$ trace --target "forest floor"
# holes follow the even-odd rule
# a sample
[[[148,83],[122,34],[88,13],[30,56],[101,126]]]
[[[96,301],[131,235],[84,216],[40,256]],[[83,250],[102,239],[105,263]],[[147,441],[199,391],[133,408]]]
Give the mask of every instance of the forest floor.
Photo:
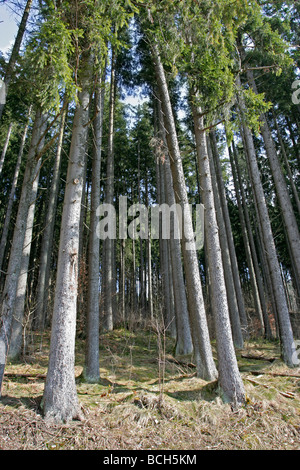
[[[49,337],[34,336],[30,351],[23,362],[7,364],[0,405],[0,450],[188,450],[300,450],[300,369],[289,369],[281,362],[278,343],[259,340],[247,342],[243,350],[236,352],[247,395],[247,403],[241,409],[235,410],[228,405],[222,403],[218,396],[216,383],[208,383],[196,378],[194,365],[185,358],[174,358],[173,353],[174,342],[151,330],[132,332],[120,329],[101,336],[101,380],[99,384],[87,384],[80,378],[84,362],[84,341],[78,339],[76,348],[76,375],[78,394],[84,416],[83,420],[61,425],[46,422],[41,415],[39,406],[42,398],[48,358]]]

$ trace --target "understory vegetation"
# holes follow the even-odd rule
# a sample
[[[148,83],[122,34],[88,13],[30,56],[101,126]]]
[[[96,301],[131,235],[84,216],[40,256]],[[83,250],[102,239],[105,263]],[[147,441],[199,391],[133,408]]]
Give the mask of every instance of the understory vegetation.
[[[174,357],[174,341],[151,325],[147,328],[131,331],[119,329],[101,336],[100,367],[102,380],[97,384],[88,384],[82,378],[84,359],[84,344],[82,339],[78,339],[76,345],[76,365],[75,369],[77,389],[84,417],[82,421],[74,421],[68,424],[55,424],[44,420],[40,412],[40,402],[42,398],[48,359],[49,333],[42,338],[39,334],[34,335],[24,362],[10,363],[7,367],[0,407],[0,449],[63,450],[215,450],[233,449],[250,450],[297,450],[300,444],[300,370],[289,370],[280,359],[280,347],[276,341],[253,340],[246,343],[244,349],[237,353],[239,367],[245,386],[247,401],[242,408],[236,410],[220,401],[216,382],[206,382],[196,377],[194,364],[186,357]]]

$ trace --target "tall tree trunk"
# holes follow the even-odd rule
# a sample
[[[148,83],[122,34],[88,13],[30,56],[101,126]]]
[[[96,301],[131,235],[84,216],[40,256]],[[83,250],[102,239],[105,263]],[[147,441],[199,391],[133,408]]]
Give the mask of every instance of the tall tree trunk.
[[[84,164],[83,177],[84,184],[82,192],[80,220],[79,228],[80,232],[79,234],[78,265],[78,278],[79,278],[77,302],[77,314],[79,318],[86,318],[87,313],[86,309],[87,301],[86,293],[87,283],[87,249],[89,237],[89,230],[86,223],[89,210],[89,195],[90,187],[88,167],[88,159],[89,157],[87,152],[88,144],[86,146],[86,152]],[[90,137],[88,131],[87,136],[87,141],[89,141]],[[91,118],[91,110],[90,112],[90,120]],[[90,95],[90,100],[93,98]]]
[[[239,216],[242,229],[242,233],[246,255],[248,265],[250,280],[252,288],[252,293],[257,314],[260,320],[264,336],[269,339],[272,339],[272,334],[267,313],[264,290],[258,263],[251,227],[249,218],[248,209],[244,201],[245,197],[243,190],[239,171],[238,164],[235,160],[235,149],[231,150],[230,145],[228,148],[230,159],[237,202],[238,204]]]
[[[300,172],[300,157],[299,146],[295,138],[295,135],[290,119],[286,116],[285,115],[285,119],[289,133],[290,139],[292,140],[293,146],[298,165],[298,169]]]
[[[142,319],[144,315],[145,305],[145,269],[144,252],[144,248],[143,239],[144,238],[140,237],[140,255],[139,278],[139,282],[140,286],[139,293],[139,302],[140,318]],[[141,178],[141,161],[140,142],[138,137],[137,147],[138,167],[138,204],[142,204]]]
[[[182,251],[186,278],[189,313],[194,352],[198,376],[208,380],[214,380],[217,376],[217,372],[213,357],[205,311],[197,254],[187,192],[180,151],[177,136],[175,123],[165,75],[157,45],[152,40],[152,47],[151,47],[164,118],[164,123],[167,133],[167,141],[170,157],[170,161],[173,180],[174,190],[176,201],[180,206],[185,217],[185,221],[182,239]]]
[[[47,123],[47,116],[42,114],[41,110],[37,110],[32,133],[31,143],[27,159],[27,163],[23,181],[22,189],[15,226],[9,261],[4,288],[2,295],[1,318],[0,343],[0,392],[1,394],[2,383],[9,346],[10,341],[14,307],[15,305],[18,281],[20,272],[20,260],[22,256],[26,227],[28,213],[31,202],[32,186],[36,176],[36,171],[37,159],[40,153],[42,144],[41,139],[45,132]]]
[[[265,294],[268,301],[268,308],[273,314],[275,322],[277,333],[277,337],[279,337],[278,330],[278,319],[277,306],[272,285],[270,269],[270,263],[267,255],[263,245],[263,235],[260,221],[258,216],[258,212],[257,199],[254,191],[250,191],[248,187],[248,202],[250,197],[253,202],[254,210],[250,212],[251,219],[250,223],[254,230],[255,240],[255,245],[257,248],[257,257],[259,261],[261,269],[262,277],[265,288]],[[249,179],[251,179],[250,173],[248,171]],[[255,185],[251,184],[252,188]],[[246,149],[246,142],[245,147]]]
[[[125,256],[126,240],[121,238],[120,243],[120,308],[121,320],[125,328],[126,319],[125,308],[125,272],[126,261]]]
[[[209,160],[208,156],[207,145],[203,114],[201,108],[193,104],[192,105],[198,162],[203,202],[205,209],[205,228],[207,231],[206,244],[207,242],[207,253],[211,286],[211,306],[214,317],[217,345],[219,384],[224,400],[239,406],[245,402],[245,393],[244,386],[239,371],[232,336],[225,282],[219,236],[219,231],[217,223]],[[197,92],[192,90],[192,102],[198,99]]]
[[[275,299],[279,325],[283,360],[289,367],[295,367],[294,358],[295,346],[284,289],[281,276],[280,268],[278,260],[270,221],[257,162],[253,140],[251,132],[245,122],[245,104],[239,94],[238,99],[241,115],[243,133],[247,147],[246,152],[255,197],[257,206],[259,223],[262,232],[263,240],[263,246],[270,268],[270,272],[272,287],[272,291]],[[238,79],[238,86],[241,87],[240,79]]]
[[[285,147],[278,124],[276,116],[274,109],[273,110],[273,117],[277,133],[278,139],[283,157],[284,159],[285,168],[287,172],[289,181],[296,204],[298,212],[298,215],[300,215],[300,203],[299,194],[296,187],[291,169],[288,159]]]
[[[272,339],[272,334],[267,309],[266,298],[266,294],[268,291],[268,287],[265,282],[266,290],[265,292],[263,281],[266,277],[262,271],[266,268],[267,264],[266,262],[262,262],[262,270],[260,269],[259,262],[259,257],[256,246],[252,229],[249,210],[247,202],[245,190],[243,186],[243,183],[239,166],[237,151],[234,141],[232,143],[232,157],[237,176],[238,187],[238,191],[240,191],[241,201],[248,239],[249,239],[250,249],[251,257],[252,255],[253,264],[259,292],[259,296],[264,322],[265,334],[267,338]],[[270,278],[267,275],[267,280]],[[246,148],[246,142],[245,145]]]
[[[176,348],[175,350],[177,355],[190,355],[193,351],[193,347],[189,321],[189,317],[183,269],[181,255],[180,241],[175,237],[176,223],[175,219],[170,225],[170,251],[172,271],[172,276],[174,295],[174,300],[176,324]],[[170,166],[170,158],[169,158],[165,131],[163,121],[163,116],[159,100],[157,103],[159,120],[159,132],[161,140],[160,146],[163,152],[163,159],[162,166],[163,172],[161,176],[165,182],[165,194],[166,202],[169,207],[174,207],[176,202],[174,194],[172,174]]]
[[[28,212],[27,219],[24,243],[21,261],[21,267],[19,276],[15,303],[13,316],[12,329],[9,351],[8,355],[11,360],[17,359],[20,355],[22,350],[22,336],[24,327],[25,307],[25,302],[27,286],[29,264],[30,258],[34,222],[36,201],[38,189],[40,166],[41,168],[41,160],[40,158],[35,169],[36,177],[32,185],[31,204]]]
[[[7,239],[12,212],[15,194],[17,186],[24,149],[28,131],[30,117],[32,108],[30,107],[28,114],[28,120],[25,126],[21,141],[16,165],[13,179],[9,197],[8,203],[6,211],[5,220],[2,231],[1,239],[0,244],[0,270],[2,269]]]
[[[37,288],[36,309],[34,323],[35,328],[43,331],[45,325],[46,317],[47,300],[49,291],[50,265],[53,242],[53,235],[54,231],[56,210],[59,187],[61,162],[62,158],[62,149],[66,115],[67,115],[67,103],[65,102],[63,106],[63,110],[61,118],[60,128],[52,179],[49,194],[48,206],[46,213],[45,225],[42,237],[40,258],[39,263],[39,271]]]
[[[108,148],[106,169],[105,203],[108,204],[113,205],[114,201],[114,125],[115,103],[116,86],[115,71],[115,53],[113,50],[111,65],[111,78],[110,87],[109,110]],[[105,251],[105,255],[104,259],[105,263],[104,270],[105,281],[104,304],[104,322],[103,326],[104,330],[109,331],[113,330],[113,302],[114,288],[113,284],[114,280],[113,272],[114,248],[115,241],[109,237],[104,240],[103,246]]]
[[[225,225],[223,207],[220,198],[220,192],[217,183],[214,161],[213,154],[209,139],[207,139],[208,152],[208,156],[210,167],[212,189],[214,196],[214,205],[216,213],[216,218],[218,226],[221,255],[222,259],[224,274],[224,278],[226,289],[229,314],[233,339],[235,347],[242,349],[244,344],[239,312],[239,308],[237,300],[236,287],[233,281],[233,268],[230,255],[228,238]],[[206,236],[210,237],[209,228]],[[211,268],[209,264],[209,269],[211,272]],[[205,187],[201,189],[205,191]],[[203,199],[205,199],[205,195],[204,193]],[[212,290],[212,296],[214,291]]]
[[[12,75],[17,61],[21,45],[26,28],[27,23],[33,0],[27,0],[27,3],[25,7],[21,21],[19,26],[17,35],[14,44],[10,59],[6,69],[4,81],[6,90],[5,91],[6,95],[7,95],[10,83],[12,79]],[[2,116],[5,104],[0,101],[0,121]]]
[[[285,226],[292,259],[295,267],[295,274],[297,278],[297,286],[300,286],[300,235],[296,218],[293,209],[290,196],[287,188],[286,183],[277,154],[276,149],[266,117],[263,113],[260,118],[262,124],[261,129],[266,151],[270,165],[273,178]],[[248,80],[250,85],[256,93],[258,93],[253,74],[253,72],[248,70],[247,73]],[[298,290],[298,297],[300,297],[300,290]]]
[[[80,418],[81,414],[76,389],[74,366],[78,283],[78,259],[81,205],[84,182],[84,173],[86,146],[89,117],[90,85],[92,77],[92,61],[90,51],[83,55],[80,81],[81,91],[78,96],[79,102],[75,112],[70,152],[62,217],[55,293],[51,335],[49,363],[42,404],[45,417],[60,422],[66,422],[72,419]]]
[[[136,278],[136,253],[135,238],[133,235],[132,242],[132,265],[131,286],[131,296],[132,294],[131,311],[133,317],[134,317],[136,313],[137,301]]]
[[[174,315],[173,291],[170,287],[171,281],[170,262],[169,251],[169,240],[162,238],[162,226],[160,226],[160,230],[161,258],[161,269],[162,281],[163,293],[164,313],[165,325],[167,329],[171,334],[174,337],[175,332],[174,327],[175,320]],[[164,175],[164,171],[162,166],[162,162],[160,159],[159,163],[160,179],[159,177],[160,184],[161,204],[165,204],[166,202],[165,182]]]
[[[100,187],[101,165],[102,143],[104,96],[104,88],[103,83],[105,74],[99,75],[95,95],[95,109],[96,115],[94,123],[92,177],[91,198],[90,227],[89,249],[88,260],[88,289],[87,298],[88,302],[87,311],[87,323],[86,352],[84,376],[89,383],[98,382],[100,378],[99,353],[99,330],[100,312],[99,303],[100,281],[100,242],[96,229],[98,221],[97,213],[97,209],[100,203]]]
[[[217,184],[222,210],[227,238],[231,264],[232,268],[232,276],[234,283],[238,307],[242,330],[244,338],[247,338],[248,334],[248,330],[247,319],[243,295],[238,266],[232,231],[227,202],[226,197],[225,189],[220,162],[217,145],[215,132],[214,131],[210,134],[212,145],[212,155],[214,160]]]
[[[1,175],[2,171],[6,155],[9,144],[10,139],[13,128],[13,122],[11,122],[8,129],[6,138],[1,155],[0,162],[0,173]]]
[[[147,263],[147,283],[148,303],[148,307],[151,323],[154,319],[153,296],[152,279],[152,259],[151,242],[151,238],[150,229],[148,226],[148,235],[146,241]],[[148,211],[149,209],[149,201],[148,176],[146,174],[145,188],[146,204]]]

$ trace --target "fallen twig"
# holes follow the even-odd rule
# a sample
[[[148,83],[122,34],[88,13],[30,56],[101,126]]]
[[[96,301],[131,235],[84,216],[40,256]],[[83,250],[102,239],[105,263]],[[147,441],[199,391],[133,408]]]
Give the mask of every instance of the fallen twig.
[[[171,362],[169,363],[174,363],[179,365],[191,368],[196,368],[196,365],[190,362],[187,362],[176,359],[172,356],[168,355],[166,355],[166,361]]]
[[[243,358],[257,360],[261,360],[270,362],[274,362],[276,359],[276,357],[267,357],[260,355],[251,355],[242,354],[241,357]]]
[[[250,373],[254,375],[259,375],[263,374],[264,375],[268,375],[276,377],[284,377],[299,378],[300,380],[300,375],[291,374],[277,373],[273,372],[255,371],[247,371]]]
[[[294,398],[295,396],[295,394],[291,392],[283,392],[279,390],[272,386],[269,386],[265,384],[263,384],[247,377],[246,376],[246,380],[255,385],[258,385],[263,387],[267,389],[272,389],[277,390],[275,391],[285,397],[290,398]]]
[[[5,372],[4,377],[13,378],[40,378],[45,379],[46,377],[46,375],[44,374],[36,374],[18,373],[6,373]]]

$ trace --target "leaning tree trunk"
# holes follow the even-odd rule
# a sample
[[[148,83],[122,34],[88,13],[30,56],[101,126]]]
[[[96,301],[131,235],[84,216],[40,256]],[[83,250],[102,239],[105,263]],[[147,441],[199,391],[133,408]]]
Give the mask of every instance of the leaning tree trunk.
[[[295,345],[284,288],[282,281],[280,268],[270,221],[259,170],[257,162],[253,138],[250,130],[245,122],[245,105],[240,94],[238,99],[242,123],[242,127],[245,141],[247,148],[246,154],[257,207],[259,223],[263,239],[263,246],[270,269],[270,279],[272,286],[272,290],[276,304],[280,334],[283,361],[290,367],[295,367],[295,362],[294,358],[295,350]],[[238,79],[238,86],[241,87],[240,79]]]
[[[284,161],[285,168],[287,172],[288,176],[289,184],[290,184],[297,208],[298,214],[299,217],[300,215],[300,200],[298,191],[296,187],[290,164],[288,160],[286,149],[283,140],[278,124],[276,115],[274,109],[273,110],[273,117],[279,142]]]
[[[295,132],[292,126],[292,124],[290,120],[286,115],[285,118],[285,119],[288,131],[289,131],[289,136],[291,140],[293,145],[293,149],[295,153],[295,156],[297,160],[298,167],[298,171],[300,171],[300,155],[299,146],[296,140],[295,136]]]
[[[181,239],[185,273],[186,277],[187,291],[191,330],[193,342],[194,353],[197,369],[198,376],[208,380],[214,380],[217,376],[217,372],[212,353],[202,291],[194,233],[187,192],[181,156],[177,136],[175,123],[166,78],[157,45],[152,43],[152,53],[160,96],[162,103],[162,109],[164,117],[164,122],[167,133],[167,143],[169,151],[174,190],[176,201],[180,206],[185,220],[183,234]]]
[[[266,151],[270,165],[271,171],[275,185],[276,191],[278,198],[289,244],[291,253],[291,257],[294,263],[295,273],[297,279],[295,284],[300,287],[300,235],[298,226],[285,180],[275,146],[267,120],[266,116],[263,113],[260,118],[261,122],[261,132],[264,142]],[[256,93],[258,93],[252,70],[247,72],[247,73],[248,80],[250,85]],[[300,297],[300,291],[298,288],[298,297]]]
[[[51,335],[49,363],[42,404],[45,417],[60,422],[64,422],[81,417],[80,407],[77,395],[74,369],[78,282],[78,260],[81,204],[84,181],[85,156],[89,116],[90,85],[92,76],[92,62],[90,52],[83,55],[82,72],[80,79],[81,91],[78,97],[79,101],[74,115],[73,130],[70,151],[63,210],[61,228],[55,293]]]
[[[27,289],[28,272],[30,257],[32,241],[36,201],[38,189],[40,166],[41,168],[41,160],[40,158],[35,169],[36,177],[32,185],[31,204],[28,212],[25,235],[21,263],[21,267],[18,282],[12,325],[12,329],[9,352],[8,355],[10,360],[15,360],[20,356],[22,349],[22,337],[24,328],[25,306],[26,293]]]
[[[2,171],[6,155],[9,144],[10,139],[13,128],[13,123],[11,122],[8,129],[6,138],[1,155],[0,162],[0,173],[1,175]]]
[[[27,163],[24,176],[21,194],[15,226],[4,288],[2,295],[1,318],[0,343],[0,394],[9,345],[10,341],[14,307],[15,305],[18,281],[20,272],[20,260],[22,256],[27,220],[29,209],[31,203],[32,185],[37,175],[35,171],[38,159],[40,158],[42,142],[42,137],[45,133],[47,122],[47,115],[42,114],[41,110],[37,110],[32,133],[31,143],[27,159]]]
[[[30,107],[28,114],[28,120],[25,126],[21,141],[16,165],[13,179],[10,192],[8,203],[6,211],[5,219],[2,231],[1,239],[0,244],[0,270],[2,269],[8,233],[11,219],[14,200],[16,190],[18,181],[23,153],[28,131],[30,117],[32,108]]]
[[[192,106],[198,163],[203,202],[205,209],[205,228],[207,232],[206,242],[207,254],[211,287],[211,306],[214,318],[216,335],[217,347],[219,380],[219,384],[224,401],[230,402],[236,406],[242,405],[245,401],[245,392],[244,387],[238,367],[232,336],[228,304],[219,236],[211,177],[209,158],[208,157],[207,145],[203,114],[201,108],[193,103],[198,100],[197,93],[192,90]]]

